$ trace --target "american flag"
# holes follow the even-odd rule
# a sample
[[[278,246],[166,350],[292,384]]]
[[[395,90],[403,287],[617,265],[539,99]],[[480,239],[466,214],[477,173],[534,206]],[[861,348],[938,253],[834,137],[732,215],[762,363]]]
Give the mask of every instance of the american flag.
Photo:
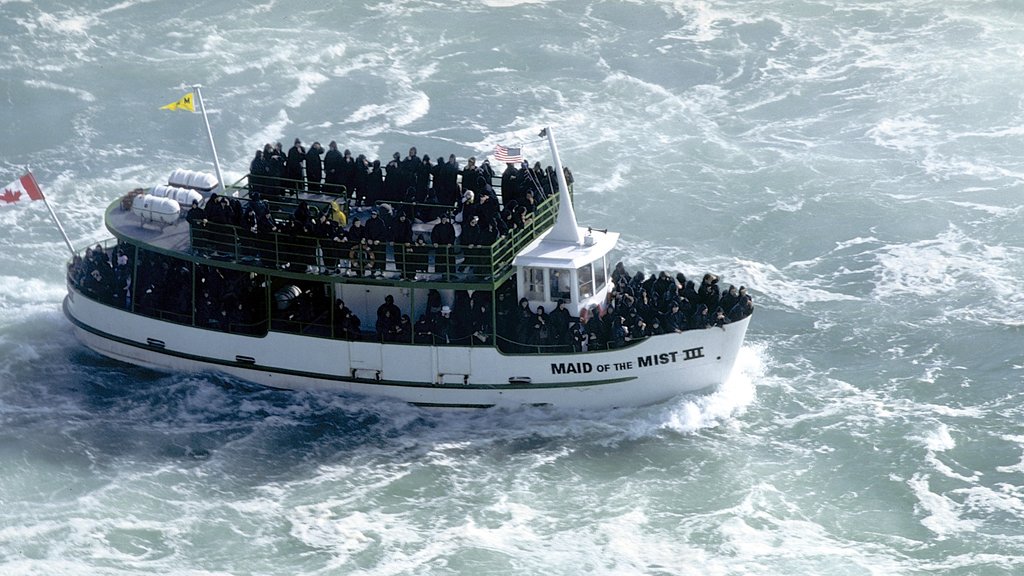
[[[495,161],[499,163],[512,163],[517,164],[522,162],[523,160],[521,148],[517,147],[508,147],[498,144],[495,149],[494,152]]]

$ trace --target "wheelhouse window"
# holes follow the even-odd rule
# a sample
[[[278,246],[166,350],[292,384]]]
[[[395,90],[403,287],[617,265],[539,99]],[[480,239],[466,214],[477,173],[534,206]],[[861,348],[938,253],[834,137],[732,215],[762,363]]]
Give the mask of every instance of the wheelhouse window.
[[[524,279],[525,297],[531,300],[545,300],[545,268],[524,267]]]
[[[594,268],[593,263],[589,263],[577,269],[580,297],[582,299],[591,297],[594,293]]]
[[[555,301],[559,299],[563,299],[567,301],[571,300],[570,281],[571,283],[571,270],[567,269],[550,269],[550,300]]]
[[[595,292],[599,292],[604,288],[607,281],[606,268],[606,257],[602,256],[601,258],[593,263],[594,269],[594,288]]]

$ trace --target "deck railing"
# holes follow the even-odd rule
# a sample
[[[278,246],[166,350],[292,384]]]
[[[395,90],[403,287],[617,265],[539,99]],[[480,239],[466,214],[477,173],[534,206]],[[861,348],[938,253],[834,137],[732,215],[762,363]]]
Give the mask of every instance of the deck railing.
[[[510,271],[516,254],[554,224],[558,209],[558,196],[553,194],[539,204],[533,213],[528,215],[524,226],[501,236],[490,246],[469,248],[458,245],[410,245],[383,243],[372,245],[278,232],[255,232],[245,227],[208,222],[203,225],[190,227],[190,241],[193,254],[212,259],[286,270],[296,273],[323,274],[338,273],[365,277],[374,268],[386,268],[389,261],[394,263],[394,269],[403,277],[412,277],[417,271],[429,273],[442,282],[487,283],[497,280]],[[276,221],[283,223],[289,217],[300,200],[278,197],[266,199]],[[392,210],[408,210],[415,214],[418,209],[445,209],[449,207],[407,202],[387,202]],[[331,200],[303,198],[306,203],[321,212],[329,209]],[[341,203],[336,202],[345,212],[347,221],[357,216],[345,197]],[[248,193],[242,179],[227,190]]]

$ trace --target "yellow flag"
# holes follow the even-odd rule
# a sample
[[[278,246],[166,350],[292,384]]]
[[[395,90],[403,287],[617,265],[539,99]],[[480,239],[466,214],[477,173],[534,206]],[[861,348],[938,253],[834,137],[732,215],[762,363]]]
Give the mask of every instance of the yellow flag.
[[[190,92],[177,101],[161,107],[161,109],[174,110],[182,109],[194,112],[193,94]]]

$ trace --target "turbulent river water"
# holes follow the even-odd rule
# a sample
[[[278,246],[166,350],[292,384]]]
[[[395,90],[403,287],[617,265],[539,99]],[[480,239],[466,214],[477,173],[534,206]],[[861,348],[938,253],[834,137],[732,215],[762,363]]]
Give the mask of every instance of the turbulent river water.
[[[1015,574],[1024,569],[1024,433],[1021,404],[1024,241],[1020,204],[1024,183],[1024,10],[1017,0],[738,1],[408,0],[390,2],[204,2],[0,0],[1,181],[10,182],[31,168],[77,248],[104,239],[103,210],[127,189],[159,183],[175,168],[213,169],[201,116],[158,110],[200,82],[227,180],[243,176],[254,151],[267,141],[330,141],[379,159],[416,145],[421,153],[481,157],[503,142],[539,156],[538,127],[552,125],[575,182],[580,223],[623,233],[616,257],[631,269],[718,273],[725,284],[746,285],[755,297],[756,314],[734,375],[718,392],[642,409],[578,413],[546,410],[434,412],[368,398],[269,391],[213,374],[161,374],[103,359],[77,343],[61,311],[67,250],[42,203],[0,207],[0,573],[9,574]]]

